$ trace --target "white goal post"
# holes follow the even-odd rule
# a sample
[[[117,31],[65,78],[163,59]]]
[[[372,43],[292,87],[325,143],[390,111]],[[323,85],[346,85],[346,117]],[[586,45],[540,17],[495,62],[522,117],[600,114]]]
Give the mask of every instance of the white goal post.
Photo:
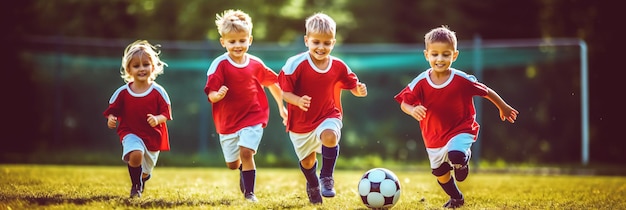
[[[580,100],[581,106],[581,163],[584,165],[588,165],[589,161],[589,100],[588,67],[588,54],[587,45],[585,41],[581,39],[567,38],[526,39],[506,40],[482,40],[479,36],[475,36],[473,42],[473,49],[475,54],[474,61],[475,76],[480,80],[482,75],[481,48],[505,48],[528,47],[564,46],[578,46],[580,49],[580,60],[581,96]],[[477,110],[481,108],[480,101],[479,99],[476,103]],[[476,149],[480,149],[480,145],[476,145]],[[477,150],[477,155],[481,154]]]

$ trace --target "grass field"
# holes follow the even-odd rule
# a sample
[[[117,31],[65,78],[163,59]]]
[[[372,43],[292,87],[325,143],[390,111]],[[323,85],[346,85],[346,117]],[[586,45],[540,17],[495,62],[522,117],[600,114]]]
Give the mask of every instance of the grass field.
[[[306,195],[303,176],[298,169],[281,169],[259,168],[257,174],[256,194],[260,203],[250,203],[245,201],[238,187],[238,172],[222,168],[190,168],[156,167],[151,180],[147,182],[145,191],[142,198],[128,199],[130,183],[125,165],[114,166],[0,165],[0,209],[191,209],[366,209],[357,193],[357,184],[364,171],[346,170],[337,170],[335,175],[337,196],[333,198],[325,198],[322,205],[309,205]],[[626,209],[626,176],[591,176],[473,173],[463,182],[458,184],[466,198],[466,205],[461,209]],[[419,171],[394,171],[401,181],[402,196],[393,209],[441,209],[441,205],[449,199],[442,191],[429,171]]]

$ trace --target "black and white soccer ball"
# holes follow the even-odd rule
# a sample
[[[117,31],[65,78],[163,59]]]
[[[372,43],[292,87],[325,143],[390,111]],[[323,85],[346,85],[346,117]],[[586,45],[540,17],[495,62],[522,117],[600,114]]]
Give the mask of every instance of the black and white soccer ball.
[[[401,189],[399,181],[396,175],[390,170],[383,168],[374,168],[366,172],[365,172],[360,181],[358,187],[358,191],[362,201],[368,208],[379,209],[387,209],[393,207],[399,200],[401,193]]]

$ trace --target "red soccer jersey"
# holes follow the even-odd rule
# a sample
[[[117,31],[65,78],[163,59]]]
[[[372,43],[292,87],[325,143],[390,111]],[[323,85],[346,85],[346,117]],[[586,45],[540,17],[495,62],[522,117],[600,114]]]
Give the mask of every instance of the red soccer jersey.
[[[287,130],[297,133],[307,133],[312,131],[327,118],[342,118],[341,93],[341,89],[352,89],[357,86],[358,78],[344,62],[337,58],[330,56],[330,63],[327,69],[318,69],[313,63],[308,52],[304,52],[289,58],[279,74],[279,80],[281,88],[285,92],[290,92],[298,96],[302,96],[307,95],[311,97],[311,103],[309,108],[306,112],[302,110],[297,106],[288,103],[288,115]]]
[[[166,123],[162,123],[152,128],[147,121],[148,114],[165,116],[168,120],[172,120],[171,109],[171,105],[169,97],[164,88],[155,82],[153,82],[150,88],[143,93],[133,93],[130,87],[132,82],[118,88],[114,93],[110,99],[108,108],[103,113],[106,118],[110,114],[116,116],[119,123],[117,130],[121,142],[126,134],[134,134],[142,139],[148,150],[153,151],[166,151],[170,150],[168,130]]]
[[[212,114],[217,132],[221,134],[227,134],[234,133],[242,128],[255,125],[260,124],[264,127],[267,125],[269,117],[269,109],[267,97],[264,90],[264,86],[268,86],[277,83],[277,74],[269,68],[258,58],[246,53],[246,60],[244,64],[238,64],[232,61],[226,52],[224,54],[214,59],[207,72],[207,80],[204,91],[207,95],[212,91],[218,91],[222,85],[228,87],[228,91],[223,99],[217,102],[212,104]]]
[[[426,148],[437,148],[445,146],[451,138],[461,133],[468,133],[477,136],[479,131],[479,126],[475,119],[476,115],[473,100],[473,96],[486,96],[488,91],[485,85],[477,81],[475,77],[459,70],[453,69],[449,79],[444,83],[440,85],[433,84],[429,77],[431,70],[429,69],[416,77],[410,84],[393,98],[399,103],[404,102],[413,106],[422,105],[427,109],[425,118],[419,123]]]

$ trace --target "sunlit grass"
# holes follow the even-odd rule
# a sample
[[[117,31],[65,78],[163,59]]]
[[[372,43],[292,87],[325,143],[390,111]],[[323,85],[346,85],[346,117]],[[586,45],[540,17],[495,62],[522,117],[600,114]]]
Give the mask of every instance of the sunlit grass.
[[[0,209],[31,209],[35,208],[56,209],[133,209],[137,208],[180,209],[366,209],[357,194],[357,184],[364,170],[337,170],[335,176],[338,195],[334,198],[325,198],[322,205],[309,205],[306,195],[303,176],[298,169],[282,169],[258,168],[256,194],[261,202],[254,204],[245,201],[238,187],[238,172],[222,168],[190,168],[156,167],[153,176],[147,184],[142,199],[128,199],[130,184],[127,168],[123,165],[117,166],[60,166],[38,165],[0,165]],[[473,173],[466,181],[458,184],[466,197],[465,209],[626,209],[626,176],[579,176]],[[395,171],[400,179],[402,188],[402,197],[394,209],[439,209],[447,198],[429,171],[400,171]]]

